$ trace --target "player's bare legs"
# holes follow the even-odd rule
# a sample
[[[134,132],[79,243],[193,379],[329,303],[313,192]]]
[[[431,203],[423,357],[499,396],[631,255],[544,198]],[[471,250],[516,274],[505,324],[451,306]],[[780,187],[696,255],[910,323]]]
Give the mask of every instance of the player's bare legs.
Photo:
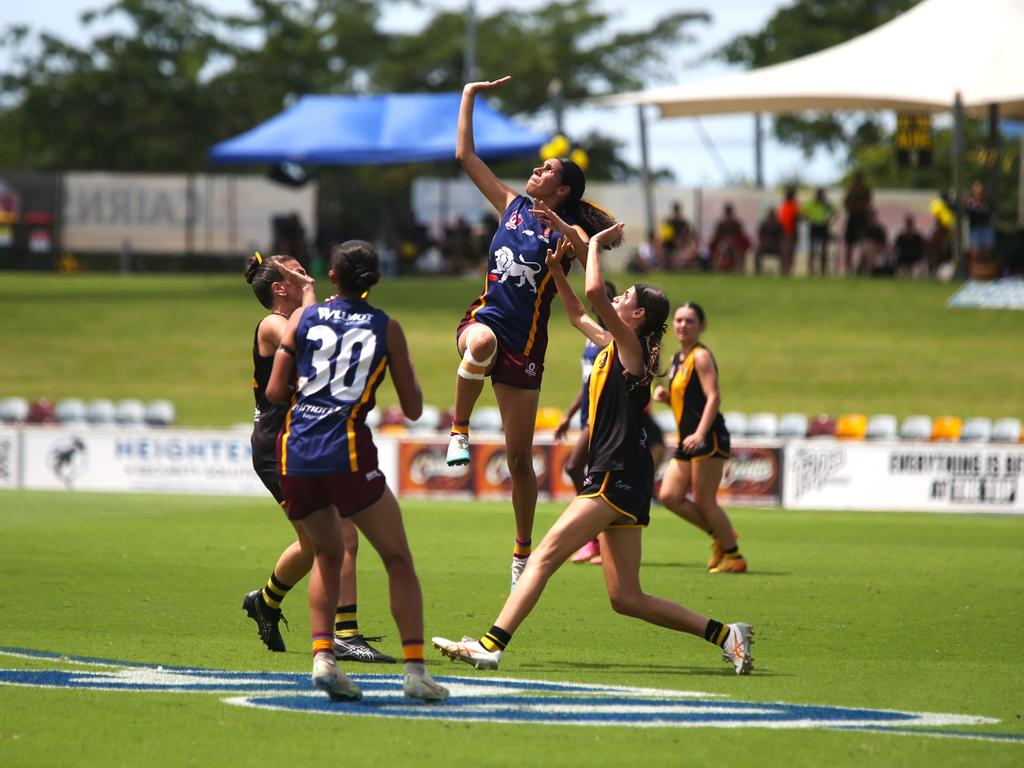
[[[516,537],[512,565],[512,586],[514,587],[532,551],[532,534],[538,490],[536,476],[533,465],[533,440],[540,390],[531,390],[495,383],[494,389],[504,428],[507,463],[512,483],[512,502],[515,519]]]
[[[733,526],[724,510],[717,502],[717,492],[722,479],[725,459],[715,457],[690,461],[694,502],[699,513],[714,533],[716,547],[712,546],[713,555],[708,564],[708,569],[713,572],[741,573],[746,571],[746,563],[739,551]]]
[[[690,463],[676,459],[672,459],[664,473],[661,484],[659,498],[663,505],[671,511],[702,530],[709,533],[713,530],[701,513],[697,506],[687,497],[691,490],[692,478],[690,467]]]
[[[466,465],[469,461],[469,422],[474,407],[483,389],[485,376],[493,367],[497,349],[497,341],[492,329],[480,323],[471,323],[461,333],[458,340],[458,351],[462,357],[457,374],[453,420],[447,458],[448,466]]]

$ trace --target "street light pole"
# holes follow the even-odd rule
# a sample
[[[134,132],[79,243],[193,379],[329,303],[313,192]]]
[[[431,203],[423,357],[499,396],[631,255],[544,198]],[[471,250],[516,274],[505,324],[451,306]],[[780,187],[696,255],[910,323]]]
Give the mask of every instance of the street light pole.
[[[475,4],[474,0],[467,0],[464,59],[464,70],[463,81],[467,83],[475,81],[476,77],[476,23]]]

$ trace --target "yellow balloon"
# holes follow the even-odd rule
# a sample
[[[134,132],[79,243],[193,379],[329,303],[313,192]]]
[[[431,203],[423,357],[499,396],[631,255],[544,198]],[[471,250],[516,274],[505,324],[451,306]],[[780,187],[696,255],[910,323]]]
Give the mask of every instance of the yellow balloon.
[[[553,150],[551,141],[541,146],[539,154],[542,161],[545,161],[557,157],[558,153]]]
[[[589,164],[589,156],[585,150],[581,148],[574,148],[568,158],[573,161],[584,173],[588,168]]]
[[[549,143],[549,145],[555,157],[564,156],[569,152],[571,145],[567,137],[561,134],[556,134]]]

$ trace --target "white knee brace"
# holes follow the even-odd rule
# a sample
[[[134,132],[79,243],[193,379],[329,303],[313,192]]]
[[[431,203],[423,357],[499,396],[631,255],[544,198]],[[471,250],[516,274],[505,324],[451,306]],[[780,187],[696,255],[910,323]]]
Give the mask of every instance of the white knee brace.
[[[473,358],[468,342],[463,356],[463,360],[458,369],[458,376],[470,380],[482,380],[486,377],[483,372],[476,372],[468,370],[463,366],[467,364],[486,369],[494,359],[496,355],[496,348],[485,360],[481,361]]]

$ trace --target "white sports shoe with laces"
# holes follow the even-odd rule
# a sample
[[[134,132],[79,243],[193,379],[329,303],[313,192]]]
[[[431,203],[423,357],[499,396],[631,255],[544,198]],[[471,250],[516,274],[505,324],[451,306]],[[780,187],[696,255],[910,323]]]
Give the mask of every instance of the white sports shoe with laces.
[[[312,675],[311,679],[315,686],[326,693],[334,701],[344,701],[361,700],[362,692],[346,675],[337,665],[333,655],[326,653],[318,653],[314,658]]]
[[[470,464],[469,441],[469,436],[465,434],[451,434],[448,446],[446,460],[448,466],[459,466]]]
[[[753,630],[751,625],[745,623],[727,624],[730,632],[723,646],[723,661],[734,665],[736,674],[749,674],[753,669],[754,660],[751,654],[751,648],[753,640]]]
[[[464,636],[461,642],[452,641],[442,637],[432,637],[432,644],[445,656],[454,661],[461,661],[471,665],[477,669],[488,669],[493,670],[498,668],[502,655],[501,651],[489,651],[477,640]]]
[[[405,672],[403,680],[403,690],[406,697],[427,702],[443,701],[449,697],[449,690],[439,684],[426,672],[419,674],[411,672]]]

